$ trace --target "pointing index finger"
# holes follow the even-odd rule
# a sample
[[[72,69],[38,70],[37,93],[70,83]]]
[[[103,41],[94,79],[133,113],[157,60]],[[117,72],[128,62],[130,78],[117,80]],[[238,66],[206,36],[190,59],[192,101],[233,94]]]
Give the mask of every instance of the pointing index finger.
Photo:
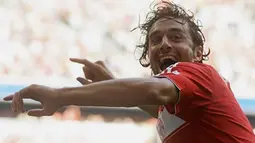
[[[72,58],[70,58],[70,62],[71,60],[72,62],[82,64],[86,66],[95,67],[95,64],[90,61],[86,59]]]
[[[13,99],[13,95],[10,95],[3,98],[4,101],[9,101]]]
[[[20,98],[32,99],[36,100],[34,96],[31,96],[34,94],[30,94],[28,91],[30,87],[25,87],[27,88],[24,88],[14,94],[9,95],[3,98],[4,101],[10,101],[14,99],[15,97],[15,96],[19,95]]]

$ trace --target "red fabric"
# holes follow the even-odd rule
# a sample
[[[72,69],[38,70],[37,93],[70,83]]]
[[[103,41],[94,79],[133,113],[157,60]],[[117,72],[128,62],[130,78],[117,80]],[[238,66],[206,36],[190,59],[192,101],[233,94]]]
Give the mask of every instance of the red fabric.
[[[208,65],[197,63],[179,63],[168,68],[161,74],[156,77],[165,77],[172,81],[177,86],[180,91],[179,102],[175,105],[165,105],[168,112],[180,118],[186,122],[183,126],[177,129],[167,137],[164,139],[164,143],[185,143],[189,142],[200,143],[214,143],[218,142],[229,143],[255,143],[255,137],[251,125],[236,100],[229,86],[221,76],[217,73],[215,69]]]

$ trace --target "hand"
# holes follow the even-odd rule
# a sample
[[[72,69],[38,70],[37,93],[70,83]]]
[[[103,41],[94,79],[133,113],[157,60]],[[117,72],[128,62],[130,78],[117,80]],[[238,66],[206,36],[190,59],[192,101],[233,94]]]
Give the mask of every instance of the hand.
[[[40,102],[42,105],[42,109],[32,109],[28,111],[28,115],[33,116],[38,116],[36,117],[43,116],[49,116],[54,114],[61,106],[61,104],[58,104],[58,99],[59,93],[57,89],[50,88],[45,86],[37,85],[31,85],[19,91],[12,95],[10,95],[4,98],[5,101],[12,101],[12,102],[11,106],[14,113],[20,113],[25,112],[24,107],[23,99],[31,99]]]
[[[102,61],[98,61],[94,63],[89,61],[90,60],[84,59],[71,58],[70,60],[73,62],[85,65],[83,67],[83,71],[85,78],[81,77],[78,77],[77,80],[83,85],[88,84],[93,82],[97,82],[107,80],[114,79],[113,75],[112,74]]]

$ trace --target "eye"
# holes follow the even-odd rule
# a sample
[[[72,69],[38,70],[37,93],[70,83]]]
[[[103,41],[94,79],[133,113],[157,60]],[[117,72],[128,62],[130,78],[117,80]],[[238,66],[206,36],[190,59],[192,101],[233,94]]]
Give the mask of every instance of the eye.
[[[162,37],[160,36],[155,36],[151,37],[151,40],[150,40],[153,45],[159,44],[161,41]]]
[[[183,36],[180,34],[177,33],[169,36],[172,41],[176,42],[180,42],[182,40]]]

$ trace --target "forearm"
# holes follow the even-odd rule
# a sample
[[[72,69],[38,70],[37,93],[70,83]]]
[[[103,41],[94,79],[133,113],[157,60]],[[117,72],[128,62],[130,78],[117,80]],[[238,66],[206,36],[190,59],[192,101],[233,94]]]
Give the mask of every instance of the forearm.
[[[150,115],[151,116],[155,118],[158,118],[158,110],[159,106],[157,105],[145,105],[141,106],[136,106],[139,108]],[[116,79],[112,74],[111,79]]]
[[[60,94],[59,101],[63,105],[67,105],[90,106],[98,106],[119,107],[130,107],[146,105],[162,105],[166,102],[159,95],[158,89],[161,89],[159,79],[151,78],[140,78],[142,79],[136,78],[138,79],[131,79],[111,80],[99,82],[80,87],[70,88],[66,88],[60,89]]]

